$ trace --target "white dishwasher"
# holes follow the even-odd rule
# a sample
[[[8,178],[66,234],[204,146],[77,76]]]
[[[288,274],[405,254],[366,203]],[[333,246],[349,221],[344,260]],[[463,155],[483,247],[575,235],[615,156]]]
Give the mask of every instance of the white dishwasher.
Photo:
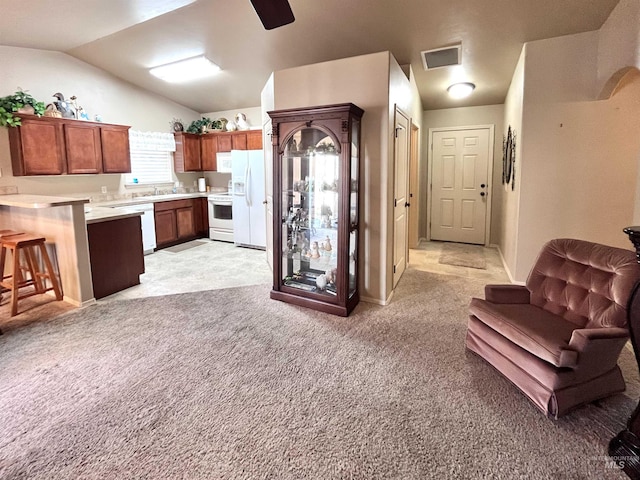
[[[154,207],[153,203],[146,203],[144,204],[133,205],[126,207],[128,209],[142,212],[141,222],[143,245],[144,254],[146,255],[154,252],[156,245],[155,223],[154,216]]]

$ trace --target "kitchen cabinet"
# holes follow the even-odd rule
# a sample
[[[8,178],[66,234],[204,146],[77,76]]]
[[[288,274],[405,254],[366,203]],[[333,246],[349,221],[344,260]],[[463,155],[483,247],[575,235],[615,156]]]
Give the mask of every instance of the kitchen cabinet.
[[[100,128],[102,152],[102,157],[103,173],[131,173],[130,145],[129,144],[129,127],[117,125],[101,125]]]
[[[92,279],[94,297],[98,299],[130,287],[140,283],[139,276],[144,273],[144,263],[141,225],[140,215],[101,222],[88,224],[87,231]]]
[[[126,173],[131,171],[129,151],[128,126],[106,124],[79,120],[23,115],[21,118],[22,126],[8,128],[13,176],[114,173]]]
[[[217,171],[217,152],[229,152],[233,150],[259,150],[263,148],[262,141],[262,130],[245,131],[210,133],[202,135],[180,132],[174,134],[176,142],[176,151],[174,155],[174,168],[177,173],[205,171]]]
[[[202,171],[201,152],[201,136],[197,134],[193,134],[182,132],[174,134],[176,145],[176,150],[174,156],[174,168],[177,173],[191,172],[198,171]]]
[[[193,200],[194,204],[194,219],[196,235],[199,237],[209,237],[208,205],[208,198],[197,198]]]
[[[201,136],[200,140],[202,169],[204,171],[217,171],[217,165],[218,139],[216,134],[206,134]]]
[[[327,106],[267,112],[272,119],[273,177],[273,286],[271,298],[338,315],[347,316],[359,302],[358,279],[359,208],[360,148],[360,127],[363,110],[351,103]]]
[[[189,199],[158,202],[154,203],[154,209],[156,236],[156,241],[158,249],[192,240],[202,236],[203,225],[201,200],[207,201],[204,197],[195,199]]]
[[[67,173],[72,174],[97,174],[102,172],[102,155],[100,131],[92,126],[79,121],[80,122],[66,123],[63,125],[67,164]]]

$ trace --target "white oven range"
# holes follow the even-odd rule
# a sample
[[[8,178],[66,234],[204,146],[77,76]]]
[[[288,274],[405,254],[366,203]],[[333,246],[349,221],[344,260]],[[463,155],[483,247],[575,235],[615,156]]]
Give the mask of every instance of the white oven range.
[[[233,206],[232,196],[227,193],[216,193],[208,195],[209,238],[213,240],[218,240],[230,242],[234,242],[232,211],[232,204]]]

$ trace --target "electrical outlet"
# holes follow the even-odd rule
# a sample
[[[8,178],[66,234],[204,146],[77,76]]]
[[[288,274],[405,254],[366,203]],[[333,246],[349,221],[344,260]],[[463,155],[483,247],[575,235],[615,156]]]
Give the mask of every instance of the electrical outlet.
[[[102,194],[106,194],[107,192],[107,187],[105,186],[101,186],[101,192]]]

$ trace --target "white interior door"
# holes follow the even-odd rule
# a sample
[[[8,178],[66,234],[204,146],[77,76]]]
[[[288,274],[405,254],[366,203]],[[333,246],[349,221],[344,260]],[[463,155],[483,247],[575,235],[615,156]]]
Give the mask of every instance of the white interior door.
[[[394,220],[393,273],[393,287],[395,288],[406,267],[408,252],[408,184],[409,156],[409,119],[396,109],[395,116],[395,139],[394,162]]]
[[[490,128],[438,131],[432,133],[432,168],[431,239],[437,240],[476,244],[485,244],[487,211],[490,140]]]
[[[264,172],[265,171],[264,181],[265,185],[266,231],[266,249],[267,261],[271,270],[273,271],[273,150],[271,142],[271,134],[272,128],[271,119],[263,125]]]

